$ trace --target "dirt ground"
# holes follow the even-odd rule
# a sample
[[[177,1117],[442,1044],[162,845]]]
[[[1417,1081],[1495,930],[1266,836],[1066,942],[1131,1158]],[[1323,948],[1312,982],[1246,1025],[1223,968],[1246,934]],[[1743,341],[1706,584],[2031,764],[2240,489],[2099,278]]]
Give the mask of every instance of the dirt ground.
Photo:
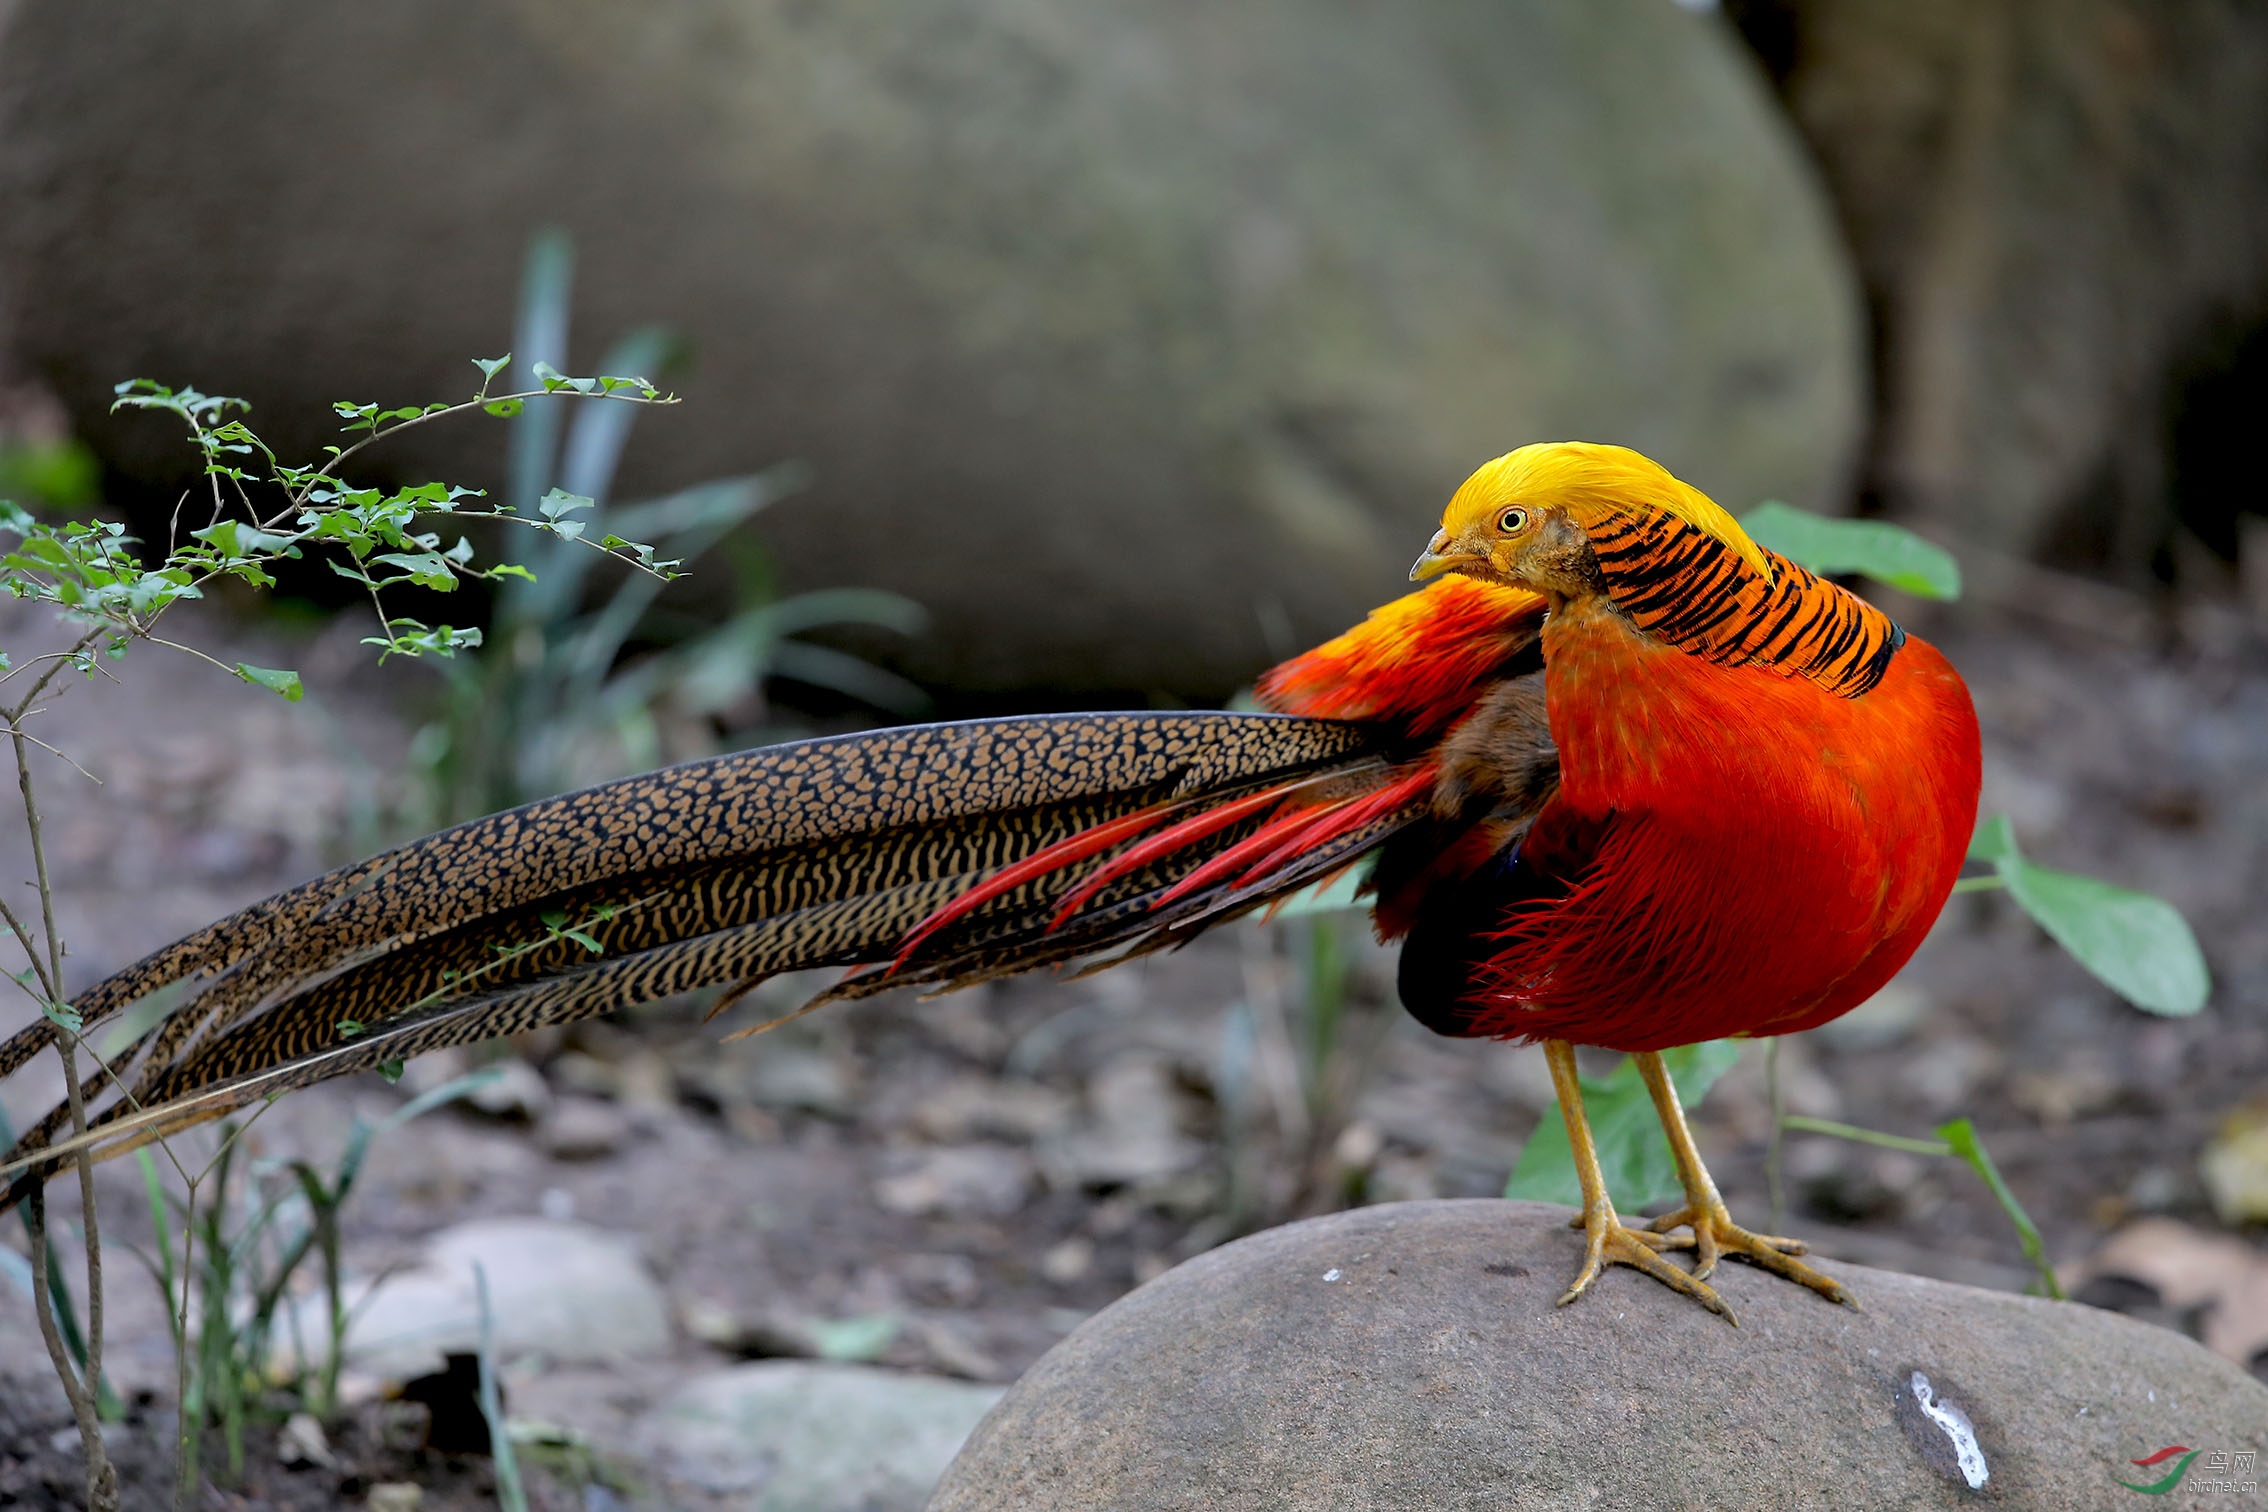
[[[671,1003],[509,1046],[523,1095],[507,1116],[437,1112],[382,1141],[348,1219],[350,1264],[365,1275],[415,1256],[422,1236],[472,1216],[545,1213],[633,1234],[675,1311],[675,1353],[634,1367],[556,1371],[513,1381],[512,1413],[572,1426],[618,1467],[540,1478],[539,1504],[599,1508],[638,1500],[630,1424],[672,1384],[737,1358],[805,1349],[815,1322],[894,1317],[881,1362],[981,1380],[1009,1381],[1081,1319],[1168,1265],[1250,1228],[1347,1201],[1497,1193],[1550,1094],[1537,1051],[1434,1039],[1391,1005],[1392,957],[1347,926],[1348,1008],[1327,1056],[1303,1039],[1312,941],[1306,925],[1235,927],[1175,955],[1084,980],[1031,979],[929,1003],[891,996],[836,1008],[769,1036],[723,1045],[692,1004]],[[2007,811],[2033,858],[2168,896],[2195,924],[2216,975],[2212,1005],[2192,1020],[2159,1020],[2122,1005],[1992,894],[1958,898],[1915,962],[1875,1004],[1783,1050],[1790,1110],[1913,1136],[1968,1115],[2060,1263],[2077,1262],[2142,1214],[2217,1229],[2196,1165],[2225,1112],[2268,1084],[2268,631],[2227,602],[2170,610],[2044,575],[1958,614],[1900,604],[1909,625],[1943,643],[1972,683],[1987,734],[1986,812]],[[42,788],[77,983],[376,841],[418,677],[362,669],[350,626],[302,640],[209,617],[190,629],[259,664],[300,666],[313,693],[300,707],[150,652],[60,702],[45,733],[106,785],[51,764]],[[1788,1224],[1825,1255],[2013,1290],[2030,1276],[2009,1224],[1974,1177],[1952,1162],[1791,1134]],[[213,1507],[333,1506],[384,1479],[423,1483],[427,1508],[486,1505],[486,1463],[420,1451],[399,1406],[371,1400],[334,1437],[340,1468],[280,1469],[269,1438],[255,1439],[249,1482],[208,1494]],[[172,1362],[154,1289],[129,1261],[112,1268],[113,1370],[135,1413],[118,1435],[140,1505],[161,1505]],[[41,1361],[20,1350],[0,1364],[0,1508],[76,1505],[75,1449]],[[1760,1050],[1752,1050],[1697,1112],[1701,1140],[1736,1212],[1764,1217],[1769,1116]],[[368,1078],[295,1095],[266,1114],[252,1137],[266,1154],[335,1152],[355,1114],[374,1118],[454,1068],[414,1066],[402,1089]],[[137,1175],[121,1164],[97,1182],[106,1224],[121,1243],[149,1236]],[[0,1091],[18,1124],[48,1099],[44,1069]],[[24,1340],[21,1297],[0,1294],[0,1339]],[[732,1012],[727,1029],[787,1000],[792,982]],[[15,608],[0,625],[11,653],[37,632]],[[0,864],[22,875],[23,840],[10,824]]]

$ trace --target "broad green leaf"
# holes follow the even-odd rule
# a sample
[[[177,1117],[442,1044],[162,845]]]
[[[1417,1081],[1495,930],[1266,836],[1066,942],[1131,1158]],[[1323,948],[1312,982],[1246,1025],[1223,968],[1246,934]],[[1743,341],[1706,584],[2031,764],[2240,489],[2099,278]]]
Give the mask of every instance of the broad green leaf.
[[[2210,974],[2194,934],[2180,912],[2164,900],[2089,877],[2036,865],[2022,855],[2007,816],[1998,814],[1980,827],[1970,845],[1969,858],[1992,863],[2009,893],[2033,920],[2092,974],[2137,1007],[2166,1016],[2188,1016],[2201,1010],[2210,994]]]
[[[411,553],[382,553],[374,558],[374,562],[398,568],[404,578],[385,581],[407,580],[418,586],[440,592],[450,592],[458,585],[453,565],[442,553],[428,551]]]
[[[209,543],[226,556],[239,557],[261,552],[271,552],[289,544],[291,537],[263,530],[239,520],[227,519],[189,533],[192,537]]]
[[[1949,553],[1909,531],[1885,521],[1829,518],[1770,500],[1743,516],[1741,525],[1755,541],[1818,574],[1863,574],[1918,596],[1947,600],[1959,598],[1962,580],[1957,562]]]
[[[243,680],[266,688],[291,702],[302,700],[304,690],[300,676],[296,671],[284,669],[268,669],[238,662],[235,668],[236,674]]]
[[[2042,867],[2020,860],[1999,863],[2010,893],[2033,919],[2093,974],[2136,1006],[2161,1015],[2184,1016],[2200,1012],[2210,993],[2210,974],[2193,933],[2180,912],[2163,900],[2088,877]]]
[[[43,1015],[67,1033],[76,1036],[83,1030],[83,1017],[71,1004],[48,1001],[44,1001],[40,1004]]]
[[[1584,1109],[1611,1199],[1625,1213],[1683,1192],[1668,1144],[1635,1063],[1626,1059],[1604,1080],[1581,1079]],[[1580,1206],[1581,1192],[1563,1119],[1556,1099],[1522,1150],[1504,1196]],[[1714,1082],[1739,1059],[1740,1045],[1727,1039],[1674,1048],[1663,1055],[1684,1107],[1696,1108]]]
[[[524,408],[524,401],[517,398],[504,398],[486,402],[483,406],[485,412],[493,416],[508,418],[521,414]]]
[[[512,355],[508,352],[502,356],[494,359],[475,358],[471,360],[481,371],[486,379],[493,379],[508,366]]]
[[[1968,859],[1997,865],[2004,860],[2021,858],[2014,836],[2011,822],[2006,815],[1996,815],[1980,824],[1973,837],[1967,852]]]

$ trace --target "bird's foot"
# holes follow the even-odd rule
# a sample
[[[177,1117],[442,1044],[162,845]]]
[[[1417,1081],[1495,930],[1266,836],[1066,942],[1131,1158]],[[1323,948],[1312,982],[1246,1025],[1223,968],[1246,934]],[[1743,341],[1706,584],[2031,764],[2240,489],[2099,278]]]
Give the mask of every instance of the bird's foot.
[[[1680,1243],[1667,1235],[1624,1225],[1609,1207],[1600,1223],[1579,1216],[1575,1224],[1585,1230],[1586,1254],[1582,1269],[1556,1305],[1564,1306],[1579,1298],[1607,1265],[1625,1264],[1659,1281],[1737,1326],[1737,1319],[1711,1286],[1663,1258],[1661,1251]]]
[[[1653,1221],[1644,1233],[1667,1249],[1694,1249],[1697,1261],[1691,1277],[1700,1282],[1712,1275],[1721,1256],[1733,1255],[1815,1291],[1830,1301],[1857,1307],[1856,1297],[1838,1281],[1793,1257],[1804,1252],[1804,1243],[1794,1239],[1756,1234],[1739,1227],[1721,1202],[1698,1207],[1690,1203]],[[1689,1232],[1673,1236],[1670,1231],[1682,1228]]]

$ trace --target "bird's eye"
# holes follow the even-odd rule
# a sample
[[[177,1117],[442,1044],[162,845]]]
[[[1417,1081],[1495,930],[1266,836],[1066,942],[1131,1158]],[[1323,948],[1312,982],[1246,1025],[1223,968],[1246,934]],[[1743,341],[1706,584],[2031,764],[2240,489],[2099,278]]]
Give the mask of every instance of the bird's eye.
[[[1528,522],[1528,513],[1522,508],[1512,508],[1506,510],[1501,516],[1498,522],[1500,532],[1508,535],[1517,533],[1525,528]]]

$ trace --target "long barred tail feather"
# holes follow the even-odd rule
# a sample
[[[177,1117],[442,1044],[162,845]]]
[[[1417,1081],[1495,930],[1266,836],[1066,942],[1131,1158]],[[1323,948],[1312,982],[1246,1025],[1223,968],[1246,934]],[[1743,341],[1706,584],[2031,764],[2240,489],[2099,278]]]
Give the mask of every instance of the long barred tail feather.
[[[84,1139],[61,1139],[61,1109],[30,1131],[0,1167],[15,1182],[4,1209],[84,1143],[103,1158],[284,1091],[449,1046],[611,1012],[641,1001],[819,966],[850,968],[814,1005],[909,985],[946,989],[1097,955],[1118,959],[1181,943],[1198,931],[1340,871],[1423,814],[1434,768],[1380,726],[1279,716],[1196,712],[1049,716],[916,727],[765,748],[634,777],[472,822],[318,878],[196,932],[79,995],[74,1007],[93,1026],[162,991],[183,1001],[87,1084],[108,1099]],[[0,1077],[51,1044],[57,1031],[44,1021],[0,1044]]]

